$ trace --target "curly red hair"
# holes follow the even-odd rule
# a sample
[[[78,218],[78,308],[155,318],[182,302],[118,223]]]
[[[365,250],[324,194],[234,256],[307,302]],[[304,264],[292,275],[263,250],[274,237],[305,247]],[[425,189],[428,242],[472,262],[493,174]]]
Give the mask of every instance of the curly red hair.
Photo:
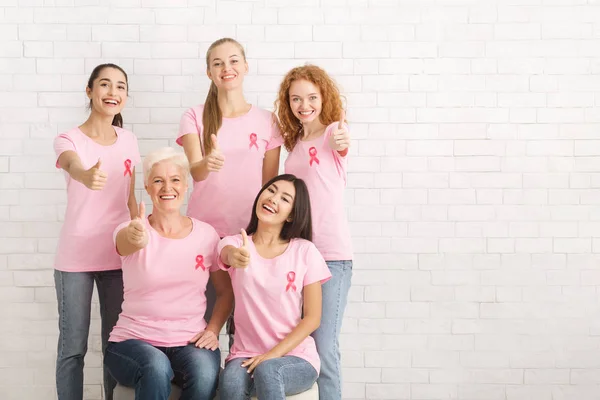
[[[318,87],[322,98],[322,110],[319,116],[320,121],[324,126],[340,120],[343,108],[341,96],[338,87],[332,78],[320,67],[313,65],[304,65],[293,69],[286,74],[280,86],[275,104],[275,115],[284,139],[284,146],[288,151],[292,151],[302,134],[301,125],[299,121],[294,115],[290,106],[289,91],[292,83],[297,80],[306,80],[312,83]]]

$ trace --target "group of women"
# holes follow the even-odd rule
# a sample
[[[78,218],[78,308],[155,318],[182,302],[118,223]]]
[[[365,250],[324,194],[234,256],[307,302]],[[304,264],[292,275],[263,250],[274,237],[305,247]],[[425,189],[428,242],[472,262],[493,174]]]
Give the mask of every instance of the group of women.
[[[81,400],[83,396],[83,371],[89,331],[91,300],[94,282],[98,291],[102,324],[105,399],[111,400],[116,383],[135,388],[136,400],[168,400],[172,382],[182,387],[181,399],[213,399],[218,388],[221,400],[242,399],[278,400],[310,389],[317,381],[321,400],[341,400],[340,357],[338,339],[352,274],[352,249],[343,200],[350,140],[338,87],[323,69],[309,64],[289,70],[280,86],[273,114],[248,103],[243,96],[243,80],[249,69],[242,45],[226,37],[211,44],[206,56],[208,78],[212,81],[205,103],[187,110],[182,117],[177,138],[185,153],[167,147],[153,151],[141,160],[135,135],[124,129],[120,112],[126,104],[129,86],[126,72],[115,64],[101,64],[93,70],[86,87],[91,114],[84,124],[56,137],[54,144],[58,167],[65,171],[68,198],[64,225],[60,237],[55,266],[60,331],[56,370],[58,400]],[[145,204],[135,199],[135,170],[142,163],[144,187],[152,202],[152,213],[146,217]],[[230,334],[230,348],[222,374],[218,335],[225,323]],[[284,175],[278,175],[281,144],[288,150]],[[193,187],[185,216],[181,212],[191,175]]]

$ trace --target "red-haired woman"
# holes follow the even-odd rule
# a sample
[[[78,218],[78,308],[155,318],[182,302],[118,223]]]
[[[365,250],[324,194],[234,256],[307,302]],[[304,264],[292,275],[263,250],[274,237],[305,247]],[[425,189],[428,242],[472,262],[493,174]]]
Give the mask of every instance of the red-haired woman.
[[[320,327],[313,333],[321,360],[321,368],[318,384],[321,399],[341,400],[341,385],[339,335],[352,276],[352,252],[351,239],[344,208],[343,194],[346,183],[346,169],[350,140],[339,90],[331,77],[321,68],[310,64],[292,69],[285,77],[281,84],[275,106],[286,148],[290,153],[285,163],[285,172],[304,180],[310,193],[313,227],[313,242],[326,261],[332,275],[331,279],[323,285],[322,319]]]

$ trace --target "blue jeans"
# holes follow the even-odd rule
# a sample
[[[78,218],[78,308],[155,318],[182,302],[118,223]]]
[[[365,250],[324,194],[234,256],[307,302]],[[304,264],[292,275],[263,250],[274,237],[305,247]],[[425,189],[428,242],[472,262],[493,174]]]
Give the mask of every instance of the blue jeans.
[[[123,289],[122,270],[117,270],[94,272],[66,272],[55,270],[54,274],[58,305],[59,321],[59,335],[56,368],[56,380],[58,400],[81,400],[83,396],[83,386],[84,358],[86,354],[90,322],[91,302],[94,283],[96,283],[100,305],[102,349],[104,355],[110,333],[117,321],[120,313],[123,299]],[[106,400],[112,400],[114,388],[117,384],[105,369],[104,374],[104,388]]]
[[[192,344],[178,347],[157,347],[141,340],[132,339],[121,342],[109,342],[104,360],[104,365],[116,380],[122,385],[135,388],[135,400],[167,400],[170,394],[172,381],[182,388],[181,400],[212,400],[216,393],[218,376],[220,368],[220,349],[213,351],[196,347]]]
[[[319,386],[319,396],[321,400],[341,400],[342,396],[341,369],[341,361],[339,347],[339,337],[344,313],[347,302],[348,293],[351,285],[352,269],[352,260],[347,261],[326,261],[332,275],[331,279],[322,286],[322,314],[320,327],[311,335],[315,340],[317,348],[321,361],[321,370],[317,382]]]
[[[317,372],[311,364],[302,358],[291,356],[285,356],[264,361],[254,370],[252,375],[247,373],[247,368],[240,366],[246,358],[237,358],[227,362],[220,382],[219,395],[222,400],[248,400],[253,396],[257,396],[261,400],[285,400],[287,395],[294,395],[309,390],[317,379]]]

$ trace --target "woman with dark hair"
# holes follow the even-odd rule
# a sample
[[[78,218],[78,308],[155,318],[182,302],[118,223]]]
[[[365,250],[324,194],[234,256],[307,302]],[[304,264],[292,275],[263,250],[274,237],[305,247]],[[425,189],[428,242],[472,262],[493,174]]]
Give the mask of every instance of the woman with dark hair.
[[[220,384],[220,397],[229,400],[246,400],[255,395],[262,400],[284,400],[286,396],[300,393],[310,389],[319,375],[320,363],[314,339],[309,335],[319,326],[321,319],[321,284],[327,281],[331,276],[323,257],[310,241],[312,228],[310,199],[305,183],[293,175],[287,174],[274,177],[262,187],[253,204],[251,219],[246,231],[242,230],[241,235],[229,236],[221,240],[218,246],[220,267],[230,273],[236,305],[234,320],[236,329],[233,343]]]
[[[119,66],[112,64],[103,64],[97,66],[90,75],[86,89],[91,112],[89,118],[81,125],[57,136],[53,142],[57,158],[56,167],[64,170],[67,184],[67,208],[56,255],[54,276],[58,302],[59,324],[59,337],[57,353],[56,374],[58,400],[81,400],[83,396],[83,372],[89,332],[91,301],[94,283],[97,287],[102,321],[102,350],[104,355],[110,333],[118,318],[123,298],[123,287],[121,261],[111,240],[112,232],[121,221],[137,216],[137,205],[134,193],[135,181],[135,166],[141,161],[136,136],[122,127],[123,121],[120,113],[127,101],[128,85],[127,75]],[[104,374],[105,399],[111,400],[115,381],[105,369]]]

